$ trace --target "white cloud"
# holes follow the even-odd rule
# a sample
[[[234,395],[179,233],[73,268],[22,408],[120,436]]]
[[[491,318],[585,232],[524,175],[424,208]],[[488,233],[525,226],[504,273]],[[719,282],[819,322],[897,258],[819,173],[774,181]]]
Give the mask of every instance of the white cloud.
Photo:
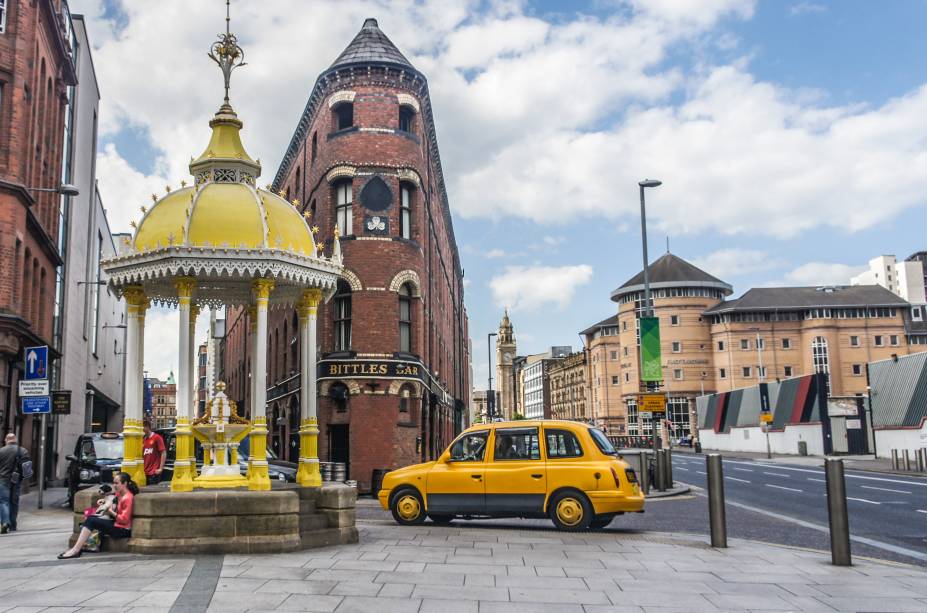
[[[506,257],[507,253],[504,250],[496,248],[497,249],[492,249],[485,253],[485,257],[488,259],[496,259]]]
[[[169,182],[162,174],[147,175],[133,168],[120,154],[113,143],[107,143],[97,155],[97,174],[102,201],[107,213],[107,217],[113,232],[130,231],[129,222],[141,218],[140,206],[151,207],[151,194],[164,195],[164,191]],[[180,186],[176,183],[171,187],[175,188]]]
[[[549,304],[561,310],[569,305],[577,288],[591,281],[593,272],[591,266],[585,265],[555,267],[547,266],[508,266],[501,275],[495,276],[489,282],[495,303],[501,307],[507,307],[512,311],[532,311]]]
[[[149,376],[166,379],[171,371],[177,377],[179,372],[178,367],[179,341],[179,312],[175,309],[170,309],[155,307],[147,311],[145,321],[146,327],[144,347],[144,367]],[[208,333],[209,317],[209,310],[203,310],[197,319],[195,338],[196,347],[206,342]]]
[[[799,16],[805,14],[817,14],[825,12],[829,9],[827,6],[822,4],[805,1],[791,5],[789,8],[789,12],[790,16]]]
[[[766,271],[779,267],[782,263],[781,259],[771,256],[767,252],[760,250],[735,248],[719,249],[704,256],[692,259],[692,263],[710,274],[721,279]]]
[[[785,274],[783,285],[815,286],[828,285],[850,285],[850,278],[866,270],[866,266],[855,266],[838,263],[810,262],[796,268]]]

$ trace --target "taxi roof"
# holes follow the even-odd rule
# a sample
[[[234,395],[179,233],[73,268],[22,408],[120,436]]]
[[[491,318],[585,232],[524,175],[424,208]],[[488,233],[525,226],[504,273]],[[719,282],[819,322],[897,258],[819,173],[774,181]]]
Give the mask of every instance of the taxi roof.
[[[529,420],[498,421],[487,423],[473,424],[466,430],[491,428],[490,429],[516,427],[555,426],[562,427],[585,428],[591,428],[588,424],[581,422],[567,420],[545,419],[535,419]]]

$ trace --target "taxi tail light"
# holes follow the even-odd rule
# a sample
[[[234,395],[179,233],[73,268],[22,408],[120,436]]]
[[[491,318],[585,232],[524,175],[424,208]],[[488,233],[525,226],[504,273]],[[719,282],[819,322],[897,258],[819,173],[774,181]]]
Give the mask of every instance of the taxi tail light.
[[[629,483],[637,483],[637,479],[636,474],[633,468],[626,468],[625,473]]]
[[[614,479],[616,488],[620,490],[621,486],[619,475],[617,471],[613,467],[610,469]]]

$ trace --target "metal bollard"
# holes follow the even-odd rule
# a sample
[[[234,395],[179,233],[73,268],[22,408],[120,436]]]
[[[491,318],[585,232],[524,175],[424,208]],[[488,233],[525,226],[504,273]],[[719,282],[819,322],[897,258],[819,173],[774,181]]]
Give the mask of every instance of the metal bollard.
[[[665,474],[666,451],[663,449],[658,449],[655,453],[655,458],[656,462],[655,469],[655,473],[656,489],[661,492],[666,491]]]
[[[925,466],[925,449],[922,448],[915,450],[915,455],[917,470],[919,472],[924,472]]]
[[[646,497],[650,492],[649,464],[647,451],[642,449],[640,452],[640,481],[641,490]]]
[[[672,450],[668,448],[665,452],[665,476],[664,481],[667,489],[673,489],[673,477],[672,454]]]
[[[910,471],[911,469],[911,464],[909,454],[909,452],[907,449],[903,450],[904,466],[904,470],[906,471]]]
[[[897,449],[892,449],[891,452],[892,470],[899,470],[899,464],[898,453]]]
[[[847,503],[843,460],[828,457],[825,462],[825,472],[832,559],[833,565],[844,566],[851,566],[851,553]]]
[[[721,548],[727,547],[724,493],[722,459],[719,454],[708,454],[706,458],[711,542],[712,547]]]

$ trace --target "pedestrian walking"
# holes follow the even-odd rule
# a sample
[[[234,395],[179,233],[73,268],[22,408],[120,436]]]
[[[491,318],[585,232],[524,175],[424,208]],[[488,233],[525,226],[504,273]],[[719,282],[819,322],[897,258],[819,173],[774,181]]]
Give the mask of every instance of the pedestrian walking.
[[[8,433],[5,438],[5,445],[0,451],[0,535],[17,529],[17,521],[21,484],[23,480],[31,478],[32,474],[32,461],[28,451],[17,444],[17,436],[13,433]]]
[[[137,485],[126,472],[119,472],[114,476],[113,487],[116,493],[117,503],[115,507],[105,507],[104,516],[93,515],[84,522],[77,540],[70,549],[58,555],[58,559],[71,559],[80,557],[84,545],[96,529],[102,535],[107,535],[114,539],[131,538],[131,532],[134,500],[134,496],[138,494],[139,490]]]
[[[165,443],[160,435],[152,431],[150,419],[145,419],[143,423],[144,434],[143,443],[143,454],[144,470],[146,477],[147,484],[152,485],[160,483],[167,455]]]

